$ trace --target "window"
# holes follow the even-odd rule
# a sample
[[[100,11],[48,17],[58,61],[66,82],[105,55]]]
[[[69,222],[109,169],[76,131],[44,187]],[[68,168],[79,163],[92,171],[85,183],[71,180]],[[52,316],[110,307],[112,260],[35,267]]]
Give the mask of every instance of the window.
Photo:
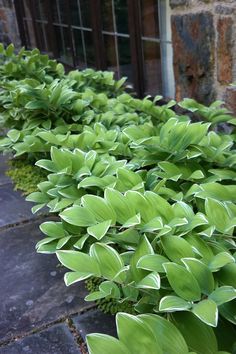
[[[22,42],[28,48],[36,47],[56,58],[69,67],[83,68],[90,67],[105,70],[111,70],[115,72],[116,79],[126,75],[128,82],[139,96],[162,94],[166,97],[174,97],[174,84],[172,62],[172,51],[170,21],[170,12],[168,1],[164,0],[15,0],[15,4]]]

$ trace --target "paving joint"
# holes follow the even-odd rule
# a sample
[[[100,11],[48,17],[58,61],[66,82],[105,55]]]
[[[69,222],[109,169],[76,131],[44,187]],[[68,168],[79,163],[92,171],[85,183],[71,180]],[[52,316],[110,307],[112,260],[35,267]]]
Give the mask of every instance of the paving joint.
[[[12,223],[6,224],[8,225],[0,226],[0,232],[8,230],[12,228],[16,228],[24,225],[28,225],[28,224],[37,222],[41,220],[42,219],[49,217],[49,214],[48,213],[42,214],[41,214],[37,216],[33,216],[33,213],[31,218],[24,219],[18,222]]]
[[[86,346],[81,336],[74,325],[71,317],[84,314],[97,307],[95,306],[97,305],[92,305],[85,308],[78,312],[65,316],[63,316],[55,320],[26,332],[20,335],[14,335],[9,338],[3,340],[1,341],[0,339],[0,348],[8,345],[15,342],[16,340],[20,340],[30,336],[34,334],[39,333],[58,324],[65,323],[69,329],[75,339],[76,343],[78,344],[82,354],[87,354],[87,351],[82,351],[82,345],[84,349]]]
[[[74,324],[72,319],[70,316],[66,321],[66,323],[70,331],[74,338],[76,344],[81,352],[81,354],[88,354],[88,351],[87,346],[84,340]],[[87,312],[89,312],[88,310]]]

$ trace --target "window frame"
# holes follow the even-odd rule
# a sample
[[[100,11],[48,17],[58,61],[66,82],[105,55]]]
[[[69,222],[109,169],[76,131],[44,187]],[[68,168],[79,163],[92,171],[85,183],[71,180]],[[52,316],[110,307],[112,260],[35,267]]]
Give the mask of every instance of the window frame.
[[[133,70],[133,85],[132,89],[136,94],[137,96],[142,97],[145,95],[145,84],[144,63],[142,43],[141,10],[140,1],[134,0],[127,0],[129,33],[130,43],[131,63]],[[47,22],[46,26],[47,34],[47,41],[51,56],[64,64],[67,69],[79,68],[79,65],[76,65],[77,59],[73,42],[73,26],[70,21],[71,15],[70,0],[65,0],[66,10],[66,23],[69,33],[69,40],[72,59],[72,65],[59,58],[59,50],[55,30],[55,26],[53,23],[53,5],[51,0],[46,1],[46,12]],[[88,0],[89,8],[91,19],[92,36],[93,40],[95,61],[95,68],[98,70],[106,70],[105,52],[105,48],[103,40],[103,33],[101,11],[101,0]],[[27,42],[27,35],[25,30],[24,21],[25,16],[24,9],[24,0],[14,0],[14,2],[19,29],[20,36],[22,43],[27,49],[31,49]],[[42,51],[42,39],[39,32],[38,20],[36,18],[36,0],[29,0],[28,3],[32,18],[32,25],[37,47]],[[162,78],[157,76],[157,80],[162,80]],[[159,6],[157,16],[159,16]],[[161,52],[161,61],[163,60]]]

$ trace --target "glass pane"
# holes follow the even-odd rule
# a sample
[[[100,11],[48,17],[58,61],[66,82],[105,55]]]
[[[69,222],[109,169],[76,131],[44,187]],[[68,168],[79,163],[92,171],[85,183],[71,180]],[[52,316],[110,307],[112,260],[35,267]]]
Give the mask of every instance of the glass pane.
[[[84,38],[86,50],[87,65],[90,66],[95,66],[95,57],[94,48],[92,32],[87,31],[83,31]]]
[[[81,30],[73,30],[73,34],[74,44],[76,59],[76,65],[82,68],[86,67],[86,62],[84,57],[83,44],[82,39]]]
[[[90,1],[88,0],[78,0],[80,4],[80,7],[82,19],[82,23],[83,27],[91,28],[91,23],[90,6]]]
[[[115,40],[114,36],[108,35],[104,35],[104,44],[106,56],[106,64],[108,69],[117,73],[117,66],[116,53],[115,44]]]
[[[46,37],[44,31],[44,25],[40,23],[37,23],[37,30],[39,35],[40,41],[40,48],[38,48],[42,51],[47,51]]]
[[[25,0],[23,1],[24,5],[24,8],[25,16],[27,19],[31,19],[32,15],[31,17],[31,14],[29,2],[31,0]]]
[[[60,23],[67,24],[67,10],[66,1],[64,0],[56,0],[58,1],[59,9],[59,17]]]
[[[45,20],[47,20],[47,7],[49,6],[47,2],[47,0],[40,0],[35,2],[36,10],[36,19]]]
[[[52,6],[53,14],[52,13],[53,18],[53,22],[54,22],[58,23],[59,21],[59,16],[58,11],[57,0],[53,0],[52,2]]]
[[[120,73],[120,77],[124,76],[128,77],[128,81],[132,82],[132,67],[131,62],[130,43],[130,38],[118,37],[118,41],[119,57]]]
[[[128,34],[129,33],[128,22],[128,9],[127,0],[114,0],[115,13],[116,21],[117,32],[120,33]]]
[[[33,26],[32,21],[29,20],[29,21],[24,20],[24,27],[26,35],[27,47],[29,48],[33,48],[37,47],[36,44],[36,39],[34,35]]]
[[[78,0],[71,0],[70,3],[70,12],[71,20],[71,24],[75,26],[81,26],[80,19],[79,11]]]
[[[161,64],[160,47],[159,43],[144,40],[143,43],[144,66],[145,80],[145,93],[151,94],[153,95],[160,94],[162,91],[161,74]]]
[[[158,10],[158,1],[156,0],[141,0],[141,14],[142,32],[142,36],[155,38],[159,38],[159,31]]]
[[[112,1],[110,0],[105,0],[101,2],[102,14],[102,22],[103,30],[107,31],[114,32],[113,14],[112,9]]]
[[[69,32],[68,28],[58,27],[60,26],[55,26],[55,29],[57,41],[59,52],[59,56],[62,61],[70,65],[74,64],[73,63],[72,56],[72,50],[70,44],[69,36]]]

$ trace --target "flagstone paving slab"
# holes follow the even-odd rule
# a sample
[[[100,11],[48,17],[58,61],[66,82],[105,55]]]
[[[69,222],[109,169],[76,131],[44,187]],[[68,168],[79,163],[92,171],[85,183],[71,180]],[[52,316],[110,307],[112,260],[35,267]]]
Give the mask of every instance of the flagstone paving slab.
[[[38,227],[38,223],[34,222],[0,232],[0,335],[0,343],[10,337],[21,335],[41,326],[72,314],[78,313],[92,305],[83,301],[86,295],[86,291],[82,283],[78,283],[66,288],[63,279],[65,271],[62,267],[58,267],[58,261],[55,255],[50,255],[36,254],[35,249],[35,245],[41,238],[41,233]]]
[[[6,184],[7,183],[11,183],[10,177],[6,176],[5,172],[7,171],[8,167],[7,163],[8,159],[8,156],[4,156],[0,154],[0,185]]]
[[[25,201],[24,197],[22,197],[21,193],[13,190],[13,185],[9,183],[10,184],[0,185],[0,227],[4,227],[10,224],[10,225],[22,222],[26,220],[33,219],[37,216],[32,214],[31,209],[34,204],[29,202]]]
[[[59,324],[45,330],[39,333],[34,334],[19,340],[15,341],[8,345],[0,348],[0,354],[20,354],[24,353],[29,354],[81,354],[75,343],[74,338],[65,324]]]
[[[83,314],[75,316],[72,319],[75,326],[77,330],[80,334],[85,341],[85,339],[86,335],[92,333],[101,333],[110,335],[115,336],[117,336],[116,331],[115,320],[115,316],[107,314],[105,314],[100,311],[96,309],[97,310],[91,310]]]

